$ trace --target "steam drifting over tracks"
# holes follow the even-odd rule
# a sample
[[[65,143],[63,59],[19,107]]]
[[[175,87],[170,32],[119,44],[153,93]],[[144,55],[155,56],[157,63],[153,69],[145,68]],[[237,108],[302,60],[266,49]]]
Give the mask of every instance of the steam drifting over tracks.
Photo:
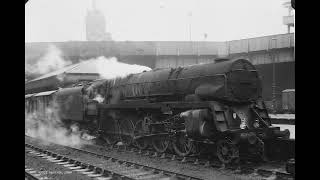
[[[113,167],[117,167],[117,169],[111,168],[110,169],[98,167],[98,166],[83,162],[64,155],[57,154],[57,153],[40,148],[27,143],[25,143],[25,147],[30,148],[32,153],[38,153],[38,156],[42,156],[46,158],[51,159],[51,161],[69,168],[75,171],[81,172],[88,175],[89,177],[93,177],[97,179],[128,179],[132,180],[139,179],[161,179],[172,178],[181,179],[196,180],[201,178],[198,178],[181,174],[164,170],[159,169],[144,165],[127,161],[122,160],[107,156],[98,154],[93,152],[87,151],[81,149],[73,148],[72,149],[80,152],[101,158],[105,159],[109,164],[113,164]]]

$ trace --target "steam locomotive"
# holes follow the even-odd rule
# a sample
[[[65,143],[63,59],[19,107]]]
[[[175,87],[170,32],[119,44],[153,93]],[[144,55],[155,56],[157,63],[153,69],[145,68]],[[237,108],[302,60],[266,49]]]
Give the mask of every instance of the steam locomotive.
[[[282,131],[277,127],[272,126],[266,107],[261,98],[262,89],[259,75],[255,68],[247,59],[236,59],[208,64],[201,64],[183,67],[164,69],[158,69],[113,79],[102,79],[91,82],[77,84],[72,87],[62,88],[58,90],[26,95],[26,112],[36,112],[48,117],[45,108],[53,107],[61,120],[66,124],[76,123],[83,129],[98,136],[110,144],[121,142],[126,145],[133,145],[141,149],[152,148],[161,153],[170,150],[181,156],[187,156],[191,154],[198,154],[202,152],[204,145],[212,147],[212,151],[222,163],[228,164],[248,155],[263,159],[270,150],[274,150],[274,142],[285,141],[289,138],[289,130]]]

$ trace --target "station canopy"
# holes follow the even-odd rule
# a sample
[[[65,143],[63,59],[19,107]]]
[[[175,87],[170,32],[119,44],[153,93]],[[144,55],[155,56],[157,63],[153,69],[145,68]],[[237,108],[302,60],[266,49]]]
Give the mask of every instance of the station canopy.
[[[29,94],[25,95],[25,99],[28,98],[29,98],[36,94],[37,93],[32,93],[34,94]]]
[[[37,80],[45,79],[50,77],[57,76],[64,73],[67,74],[98,74],[97,65],[97,61],[91,60],[87,60],[89,61],[86,61],[70,65],[52,72],[48,73],[37,78],[29,81],[27,83],[34,81],[39,81]]]
[[[94,60],[87,60],[89,61],[84,61],[79,63],[70,65],[60,69],[41,76],[25,83],[25,94],[39,93],[40,92],[56,90],[60,87],[64,87],[65,85],[70,84],[76,83],[80,81],[91,81],[99,78],[100,76],[97,68],[98,66],[98,61]]]
[[[47,96],[52,94],[56,92],[56,90],[52,90],[54,91],[48,91],[39,93],[35,95],[34,96],[34,97],[43,96]]]

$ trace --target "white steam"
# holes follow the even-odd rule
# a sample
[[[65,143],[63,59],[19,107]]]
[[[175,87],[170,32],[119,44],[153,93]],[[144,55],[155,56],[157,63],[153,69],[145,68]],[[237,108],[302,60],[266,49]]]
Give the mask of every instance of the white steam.
[[[53,116],[45,117],[41,117],[40,113],[26,114],[25,120],[26,134],[32,137],[42,139],[47,142],[51,142],[63,145],[77,147],[89,143],[81,138],[85,136],[93,138],[85,133],[80,131],[78,126],[73,125],[68,128],[67,129],[55,112],[56,108],[52,107],[46,109],[47,114],[56,114]],[[88,66],[88,69],[95,68],[96,73],[100,74],[100,78],[107,79],[121,78],[131,74],[139,73],[151,70],[149,67],[138,65],[131,65],[120,62],[119,63],[115,57],[109,58],[99,57],[95,59],[91,59],[82,65]],[[54,46],[50,46],[46,55],[32,67],[29,66],[25,68],[30,68],[32,72],[44,74],[54,70],[56,70],[68,65],[72,63],[61,58],[61,51]],[[94,99],[100,103],[104,101],[104,96],[97,92]],[[57,78],[63,79],[64,75],[63,73],[62,75]]]
[[[114,81],[118,78],[124,78],[129,75],[132,74],[140,73],[144,71],[149,71],[152,69],[148,67],[135,64],[134,65],[130,64],[128,64],[117,61],[117,58],[114,57],[108,58],[101,56],[99,57],[94,59],[90,59],[88,62],[93,64],[95,68],[101,79],[114,80]],[[92,93],[94,94],[93,99],[99,103],[102,103],[105,99],[104,95],[100,94],[101,92],[91,89]],[[118,102],[120,96],[119,92],[113,92],[112,98],[109,103],[113,104],[114,103]]]
[[[80,147],[85,144],[89,143],[82,138],[80,138],[84,135],[88,136],[87,134],[80,131],[78,126],[74,124],[67,128],[63,125],[59,118],[55,115],[58,114],[54,112],[54,108],[48,108],[46,111],[47,117],[40,116],[42,115],[38,113],[26,113],[25,122],[25,134],[31,137],[37,138],[49,143],[54,143],[74,147]]]
[[[101,78],[108,79],[112,79],[120,77],[124,77],[130,74],[140,73],[144,71],[148,71],[152,69],[151,68],[144,66],[134,64],[134,65],[124,63],[117,61],[117,59],[115,57],[107,58],[101,56],[95,59],[93,59],[96,63],[96,68],[101,77]]]
[[[98,94],[94,97],[93,101],[94,100],[95,100],[99,103],[102,103],[104,101],[104,97],[102,95]]]
[[[62,53],[60,49],[53,45],[49,45],[47,50],[46,54],[39,59],[34,65],[31,65],[26,62],[25,63],[25,71],[30,73],[39,74],[45,74],[62,68],[66,66],[71,64],[71,61],[65,60],[62,57]]]

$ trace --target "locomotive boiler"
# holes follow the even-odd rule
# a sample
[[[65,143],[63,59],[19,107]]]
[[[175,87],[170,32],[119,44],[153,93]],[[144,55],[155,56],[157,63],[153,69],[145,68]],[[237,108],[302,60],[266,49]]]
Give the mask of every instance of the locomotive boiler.
[[[185,67],[158,69],[113,79],[102,79],[80,86],[61,89],[55,93],[55,97],[61,117],[71,122],[77,122],[84,127],[89,126],[103,139],[110,144],[114,144],[120,141],[127,145],[134,145],[141,149],[145,149],[151,146],[158,152],[164,152],[171,149],[179,155],[184,156],[200,153],[202,145],[208,145],[214,148],[212,150],[222,163],[230,163],[248,155],[260,158],[264,158],[266,154],[266,149],[273,149],[268,147],[274,140],[285,139],[289,138],[289,131],[280,131],[279,127],[273,127],[264,103],[261,99],[262,88],[260,79],[255,67],[246,59],[236,59],[215,63],[194,65]]]

